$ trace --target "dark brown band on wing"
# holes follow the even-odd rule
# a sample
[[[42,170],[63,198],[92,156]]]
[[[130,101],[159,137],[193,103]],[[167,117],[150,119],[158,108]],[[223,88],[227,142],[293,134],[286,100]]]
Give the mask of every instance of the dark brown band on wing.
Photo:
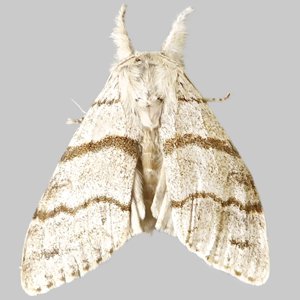
[[[237,199],[233,197],[228,198],[226,201],[218,197],[213,193],[207,192],[197,192],[189,195],[185,198],[183,200],[177,201],[172,200],[170,205],[174,208],[182,208],[186,202],[187,202],[193,199],[200,198],[209,198],[218,203],[223,207],[231,206],[235,206],[239,208],[239,210],[244,211],[247,213],[255,212],[260,213],[262,213],[262,207],[260,202],[259,202],[252,204],[243,204]]]
[[[46,258],[47,259],[48,259],[57,255],[59,255],[59,249],[57,248],[53,248],[50,250],[44,250],[39,254],[42,256]]]
[[[239,153],[229,140],[227,141],[209,137],[207,138],[202,137],[199,135],[189,134],[185,134],[183,135],[177,136],[173,138],[171,138],[165,141],[163,148],[165,154],[171,154],[174,150],[184,146],[193,144],[203,148],[206,149],[214,149],[225,152],[235,157],[240,157]]]
[[[94,205],[101,202],[104,203],[110,203],[118,207],[123,211],[130,211],[130,204],[124,204],[117,200],[113,198],[102,196],[100,197],[92,198],[88,200],[87,200],[82,204],[74,208],[71,208],[64,205],[61,205],[51,211],[36,210],[33,216],[33,220],[34,219],[38,218],[40,221],[44,221],[50,218],[52,218],[56,216],[61,213],[65,213],[73,216],[79,211],[87,208],[92,205]]]
[[[100,99],[96,100],[93,104],[93,106],[96,105],[100,106],[103,105],[110,105],[115,104],[120,102],[120,99]]]
[[[203,100],[205,99],[197,98],[193,98],[193,97],[188,99],[184,97],[180,97],[179,99],[178,97],[178,101],[185,102],[190,102],[194,101],[198,103],[205,103],[208,101]]]
[[[65,162],[67,161],[83,155],[89,152],[97,152],[104,148],[114,147],[122,150],[136,159],[138,156],[138,142],[130,138],[123,136],[108,136],[98,141],[92,141],[88,143],[85,143],[81,145],[72,147],[68,147],[66,151],[61,158],[61,162]]]
[[[250,247],[250,244],[248,240],[243,241],[239,240],[231,239],[230,241],[231,245],[236,246],[241,249],[247,248]]]

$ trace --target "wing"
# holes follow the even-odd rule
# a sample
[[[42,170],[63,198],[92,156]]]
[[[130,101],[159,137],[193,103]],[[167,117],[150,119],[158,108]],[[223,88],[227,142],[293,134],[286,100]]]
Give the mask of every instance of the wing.
[[[135,184],[139,182],[136,166],[138,154],[138,134],[125,116],[121,103],[112,99],[107,99],[96,103],[90,108],[55,170],[52,178],[46,191],[42,197],[29,227],[24,246],[21,273],[22,286],[28,294],[33,295],[46,292],[50,289],[81,276],[93,269],[100,263],[108,259],[114,251],[124,244],[129,237],[139,232],[137,221],[138,208],[137,199],[132,199],[135,195],[133,191]]]
[[[227,135],[206,103],[194,97],[189,97],[193,88],[190,84],[189,93],[185,90],[186,98],[178,98],[177,107],[173,104],[163,113],[161,118],[162,126],[160,132],[160,137],[163,147],[163,163],[166,181],[165,186],[166,194],[164,199],[169,199],[169,208],[164,211],[171,211],[173,231],[187,248],[198,255],[211,265],[231,274],[248,283],[258,285],[263,283],[267,280],[269,272],[269,255],[265,220],[260,200],[251,175],[248,169]],[[176,117],[171,121],[172,110]],[[183,80],[186,86],[190,83]]]

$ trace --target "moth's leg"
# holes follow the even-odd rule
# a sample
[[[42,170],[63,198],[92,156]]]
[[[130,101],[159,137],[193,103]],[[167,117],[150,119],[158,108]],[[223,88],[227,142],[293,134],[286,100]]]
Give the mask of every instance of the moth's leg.
[[[71,99],[71,100],[79,109],[83,114],[84,115],[80,118],[76,119],[68,118],[66,122],[66,124],[81,124],[83,120],[85,115],[86,115],[86,111],[84,111],[81,107],[75,100]]]
[[[141,170],[141,163],[142,162],[138,161],[137,166],[135,173],[134,183],[133,188],[132,194],[134,199],[136,203],[137,211],[139,217],[142,221],[145,217],[145,206],[143,196],[143,186],[142,182],[143,182]]]
[[[80,117],[82,118],[75,119],[69,118],[66,120],[66,124],[70,125],[75,124],[81,124],[84,118],[85,117]]]
[[[169,197],[168,192],[166,192],[162,202],[155,227],[156,229],[164,231],[170,234],[171,235],[175,235],[172,218],[172,213],[171,202]]]
[[[155,193],[151,207],[151,209],[153,216],[157,219],[159,214],[162,203],[165,195],[166,189],[166,179],[164,166],[162,163],[160,174],[158,183],[156,189]]]
[[[131,231],[133,235],[143,232],[142,225],[141,227],[141,222],[145,217],[145,207],[143,199],[142,181],[142,177],[141,173],[139,169],[139,164],[138,162],[137,167],[135,173],[134,183],[132,192],[131,207]]]
[[[85,115],[86,115],[86,111],[84,111],[78,103],[73,99],[70,100],[79,108],[79,109],[83,114],[84,115],[80,118],[76,119],[68,118],[66,122],[66,124],[70,125],[71,123],[71,125],[74,124],[81,124],[83,120]]]
[[[143,230],[141,226],[141,221],[138,210],[137,203],[135,198],[132,198],[131,205],[131,220],[130,218],[131,224],[131,231],[132,235],[135,235],[140,233],[144,231]]]
[[[202,100],[206,102],[217,102],[215,101],[221,102],[226,100],[230,97],[230,93],[226,93],[228,94],[224,97],[220,98],[210,98],[202,97]]]
[[[166,232],[172,235],[174,235],[174,230],[172,220],[172,214],[171,203],[167,192],[166,185],[166,176],[165,172],[164,165],[162,164],[160,176],[156,191],[153,202],[151,208],[152,213],[155,218],[157,219],[155,226],[156,229],[165,231]]]

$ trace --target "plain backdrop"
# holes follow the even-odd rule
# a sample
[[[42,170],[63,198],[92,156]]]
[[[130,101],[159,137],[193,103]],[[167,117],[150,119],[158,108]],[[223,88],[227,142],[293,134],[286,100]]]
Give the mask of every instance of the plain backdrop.
[[[231,0],[171,1],[153,0],[149,1],[127,0],[127,28],[136,50],[159,50],[177,14],[190,4],[196,10],[187,21],[189,35],[185,50],[186,72],[203,95],[209,97],[221,97],[231,90],[232,96],[228,102],[212,104],[214,111],[252,172],[265,210],[271,255],[271,274],[268,282],[262,287],[251,286],[207,265],[199,258],[185,249],[177,239],[162,233],[146,234],[134,238],[114,254],[113,258],[82,278],[39,297],[43,299],[165,299],[263,299],[282,298],[295,299],[299,278],[299,159],[299,76],[300,72],[299,55],[299,1],[254,0],[250,1]],[[75,99],[85,110],[89,107],[103,87],[108,76],[115,49],[109,36],[114,25],[114,20],[122,1],[44,1],[38,0],[16,1],[0,1],[0,36],[1,162],[1,246],[0,299],[29,299],[20,286],[19,266],[25,234],[32,215],[56,165],[77,126],[64,125],[67,117],[80,117],[81,113],[69,99]]]

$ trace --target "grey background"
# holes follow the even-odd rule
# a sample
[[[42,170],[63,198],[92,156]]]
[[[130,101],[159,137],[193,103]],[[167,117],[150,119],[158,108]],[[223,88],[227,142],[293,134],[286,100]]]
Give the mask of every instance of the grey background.
[[[127,28],[137,50],[158,50],[177,14],[188,5],[192,5],[196,11],[188,19],[188,38],[185,53],[186,72],[204,96],[223,96],[228,90],[232,92],[231,100],[225,103],[211,105],[217,116],[239,150],[253,174],[262,200],[266,215],[271,255],[271,275],[266,285],[259,287],[249,286],[224,273],[211,268],[193,254],[189,253],[176,239],[158,232],[151,236],[141,235],[131,240],[106,263],[84,277],[40,297],[44,299],[116,299],[122,297],[134,299],[221,299],[268,299],[272,297],[295,298],[299,276],[299,190],[299,89],[299,1],[235,0],[171,1],[140,1],[128,0]],[[69,99],[75,98],[86,110],[104,86],[115,50],[109,35],[114,25],[114,18],[122,1],[51,1],[29,0],[1,2],[1,57],[1,148],[1,246],[0,299],[29,299],[20,287],[19,268],[23,243],[28,224],[58,160],[66,147],[76,128],[63,124],[68,117],[80,117],[80,113]]]

